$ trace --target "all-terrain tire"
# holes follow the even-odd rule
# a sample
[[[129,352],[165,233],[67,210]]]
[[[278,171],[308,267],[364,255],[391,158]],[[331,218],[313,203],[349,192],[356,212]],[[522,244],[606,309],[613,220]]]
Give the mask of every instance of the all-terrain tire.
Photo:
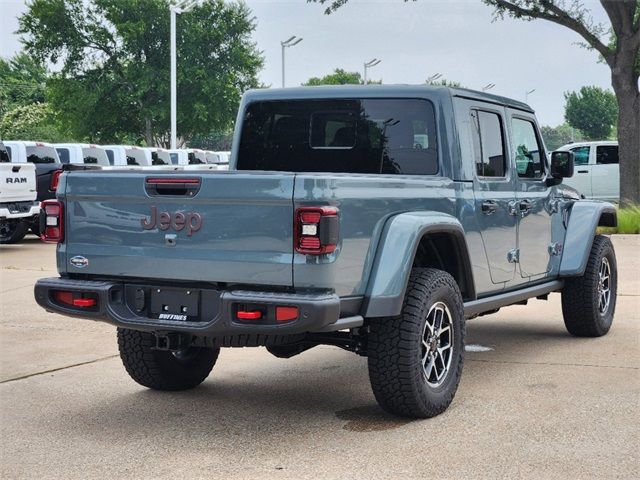
[[[19,242],[24,238],[28,231],[28,223],[21,219],[5,219],[0,222],[0,244],[11,244]]]
[[[375,398],[384,410],[395,415],[418,418],[434,417],[446,410],[452,401],[457,389],[463,368],[464,354],[465,322],[463,302],[457,283],[449,273],[429,268],[414,268],[411,274],[401,313],[398,317],[370,319],[367,350],[370,381]],[[449,340],[452,350],[449,367],[440,384],[432,385],[424,359],[430,350],[424,346],[428,318],[433,309],[444,304],[447,308],[453,332]]]
[[[176,353],[169,351],[155,349],[156,344],[155,337],[152,333],[142,332],[118,327],[117,333],[119,352],[124,366],[131,378],[141,385],[152,389],[172,391],[192,389],[197,386],[205,380],[213,368],[219,354],[219,348],[190,347],[183,352]]]
[[[615,252],[612,243],[608,237],[601,235],[596,235],[593,242],[584,274],[579,277],[571,277],[566,279],[561,295],[563,316],[566,328],[572,335],[580,337],[597,337],[605,335],[611,327],[615,311],[617,291],[617,268]],[[610,295],[606,308],[602,308],[601,297],[604,288],[608,288]],[[609,280],[603,284],[601,280],[601,271],[606,269],[605,262],[608,266]]]

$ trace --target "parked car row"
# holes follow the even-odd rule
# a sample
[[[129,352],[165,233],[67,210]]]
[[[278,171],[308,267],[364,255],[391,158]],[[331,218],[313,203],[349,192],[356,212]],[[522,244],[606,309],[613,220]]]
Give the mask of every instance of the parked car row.
[[[104,168],[128,168],[163,167],[206,168],[218,170],[228,170],[230,152],[224,151],[217,152],[198,149],[168,149],[122,145],[102,145],[71,143],[52,144],[43,142],[25,141],[0,141],[0,158],[3,164],[0,169],[2,187],[0,191],[0,243],[17,243],[30,231],[36,235],[40,233],[39,202],[55,198],[58,180],[64,164],[80,164],[95,165]],[[19,166],[4,164],[21,164]]]

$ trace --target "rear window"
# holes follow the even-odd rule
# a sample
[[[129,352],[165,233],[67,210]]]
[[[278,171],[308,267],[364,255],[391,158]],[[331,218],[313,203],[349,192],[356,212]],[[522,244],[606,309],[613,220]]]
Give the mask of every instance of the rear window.
[[[433,175],[438,173],[436,130],[433,105],[429,101],[416,99],[347,99],[343,100],[321,100],[275,101],[257,102],[249,105],[245,113],[238,157],[238,170],[273,170],[303,172],[369,173],[424,175]]]
[[[31,163],[56,163],[58,159],[58,155],[54,147],[43,147],[39,146],[31,147],[27,146],[26,149],[27,161]]]

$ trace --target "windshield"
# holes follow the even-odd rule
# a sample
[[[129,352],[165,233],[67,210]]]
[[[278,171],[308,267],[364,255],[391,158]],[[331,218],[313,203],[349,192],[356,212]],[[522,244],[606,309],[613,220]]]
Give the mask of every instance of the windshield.
[[[238,170],[274,170],[304,172],[334,172],[433,175],[438,172],[437,148],[435,118],[432,104],[428,101],[415,99],[334,99],[326,100],[268,101],[250,104],[245,113],[238,157]]]

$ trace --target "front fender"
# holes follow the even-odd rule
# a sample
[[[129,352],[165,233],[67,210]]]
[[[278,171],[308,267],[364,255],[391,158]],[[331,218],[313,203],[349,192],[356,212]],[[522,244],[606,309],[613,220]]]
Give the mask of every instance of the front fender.
[[[451,233],[457,240],[462,250],[461,255],[465,273],[473,287],[473,281],[464,230],[460,222],[453,216],[439,212],[409,212],[394,216],[387,221],[383,230],[367,287],[363,312],[364,317],[375,317],[394,316],[400,314],[407,285],[418,246],[422,238],[429,233]]]
[[[596,230],[598,226],[616,226],[616,210],[614,205],[605,202],[580,200],[575,202],[571,207],[560,267],[560,276],[581,276],[585,271]]]

